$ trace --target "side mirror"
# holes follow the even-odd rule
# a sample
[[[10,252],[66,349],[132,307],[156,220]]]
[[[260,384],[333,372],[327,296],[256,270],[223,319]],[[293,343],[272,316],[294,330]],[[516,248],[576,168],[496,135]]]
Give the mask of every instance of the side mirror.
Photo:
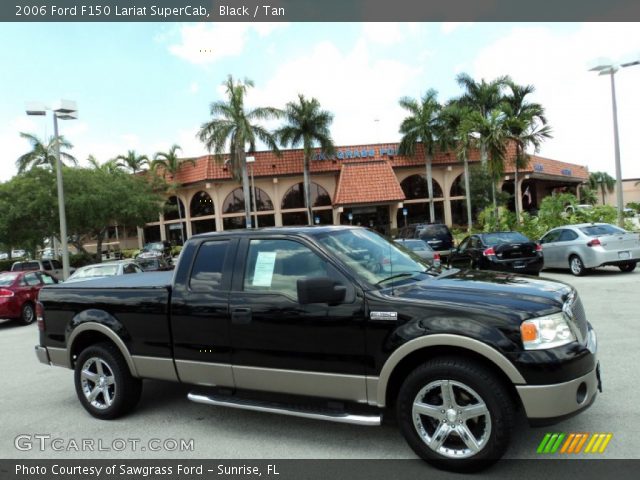
[[[342,302],[345,298],[346,294],[346,287],[327,277],[310,278],[297,280],[297,286],[298,300],[300,304],[324,303],[335,304]]]

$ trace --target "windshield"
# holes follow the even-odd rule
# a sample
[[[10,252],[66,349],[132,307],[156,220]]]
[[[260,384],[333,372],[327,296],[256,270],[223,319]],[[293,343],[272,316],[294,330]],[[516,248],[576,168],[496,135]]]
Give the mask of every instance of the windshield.
[[[483,235],[483,239],[485,244],[489,246],[493,246],[498,244],[511,243],[527,243],[531,241],[523,235],[517,232],[497,232]]]
[[[624,233],[628,233],[624,230],[619,228],[612,225],[606,224],[601,225],[595,225],[579,228],[585,235],[590,236],[610,235]]]
[[[340,231],[328,232],[318,236],[319,242],[341,261],[359,278],[374,285],[387,279],[391,276],[404,273],[413,274],[426,271],[427,267],[408,253],[400,249],[394,244],[388,241],[380,235],[372,231],[364,229],[350,229]]]
[[[118,270],[118,265],[102,265],[100,266],[94,266],[79,270],[72,275],[73,278],[81,278],[90,277],[107,276],[116,275]]]
[[[429,244],[424,241],[420,240],[405,240],[397,243],[413,251],[433,251]]]
[[[146,245],[143,249],[145,251],[157,251],[162,252],[164,251],[164,247],[163,243],[159,242],[155,242],[157,243],[151,243]]]
[[[8,286],[12,285],[16,278],[19,274],[17,273],[5,273],[0,275],[0,286]]]

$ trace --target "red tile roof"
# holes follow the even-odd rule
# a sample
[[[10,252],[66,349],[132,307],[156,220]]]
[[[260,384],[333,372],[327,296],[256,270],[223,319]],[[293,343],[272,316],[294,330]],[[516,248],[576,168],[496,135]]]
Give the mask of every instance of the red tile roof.
[[[398,201],[406,199],[389,161],[368,161],[356,163],[346,163],[342,165],[333,204],[338,205],[346,205],[364,203],[376,203]]]
[[[414,157],[397,156],[398,143],[380,144],[336,147],[336,151],[342,158],[311,160],[311,173],[341,172],[342,166],[355,163],[387,161],[392,168],[421,166],[425,163],[422,145],[418,145]],[[253,165],[254,177],[270,177],[302,174],[303,168],[303,150],[283,150],[279,156],[269,151],[251,153],[255,158]],[[228,180],[232,178],[230,169],[224,162],[228,155],[223,156],[222,160],[218,161],[211,154],[196,158],[196,166],[186,163],[177,176],[176,180],[183,184],[187,184],[205,181]],[[530,165],[520,171],[528,173],[542,173],[552,175],[575,177],[582,179],[588,178],[588,169],[582,166],[531,155]],[[432,160],[434,165],[451,165],[460,163],[453,152],[437,152]],[[507,164],[505,170],[508,174],[513,171],[512,164],[514,149],[509,147]],[[471,151],[468,158],[472,163],[480,160],[479,151]],[[535,164],[542,165],[542,169],[536,169]]]

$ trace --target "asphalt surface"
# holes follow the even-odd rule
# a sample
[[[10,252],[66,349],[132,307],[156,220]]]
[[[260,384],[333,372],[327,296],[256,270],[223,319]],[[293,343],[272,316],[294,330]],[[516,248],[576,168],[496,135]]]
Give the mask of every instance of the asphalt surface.
[[[98,421],[83,410],[76,397],[72,371],[39,364],[32,349],[37,342],[37,326],[24,327],[7,320],[0,324],[0,458],[146,458],[290,459],[305,458],[328,459],[397,459],[416,458],[391,420],[380,427],[362,427],[194,404],[186,399],[189,387],[165,382],[146,381],[142,399],[137,410],[125,418],[114,421]],[[532,429],[521,419],[506,458],[536,458],[536,448],[546,432],[612,432],[613,438],[602,458],[640,458],[640,376],[637,369],[640,364],[640,330],[638,326],[638,296],[640,292],[640,270],[623,275],[615,268],[606,268],[582,278],[573,277],[567,272],[544,272],[544,276],[573,284],[581,295],[588,318],[597,331],[604,389],[590,409],[578,416],[551,427]],[[81,445],[82,439],[102,440],[102,448],[122,447],[113,440],[123,439],[128,445],[123,451],[91,452],[76,451],[73,441]],[[165,440],[192,440],[193,451],[151,451],[149,442],[157,445]],[[18,435],[31,435],[33,448],[23,451],[14,446]],[[47,448],[42,452],[36,434],[49,435],[63,451],[52,450],[50,440],[45,440]],[[176,446],[170,441],[167,446],[170,450]],[[133,450],[131,440],[139,442]]]

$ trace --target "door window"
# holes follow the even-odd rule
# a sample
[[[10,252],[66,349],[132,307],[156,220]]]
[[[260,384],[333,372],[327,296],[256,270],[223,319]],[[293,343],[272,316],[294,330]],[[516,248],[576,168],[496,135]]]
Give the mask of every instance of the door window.
[[[211,241],[202,243],[196,255],[191,275],[190,284],[191,291],[209,291],[217,289],[221,286],[222,280],[224,262],[229,242],[226,240],[222,241]]]
[[[556,230],[550,232],[541,239],[541,244],[551,243],[554,242],[558,241],[559,238],[562,232],[562,230]]]
[[[465,252],[469,247],[470,246],[471,238],[472,237],[467,237],[461,242],[458,248],[458,251],[461,253]]]
[[[557,241],[563,242],[575,240],[579,236],[574,231],[566,229],[563,229]]]
[[[337,272],[322,258],[303,244],[289,240],[271,239],[267,240],[252,240],[250,244],[244,278],[244,290],[274,293],[280,293],[297,300],[297,280],[306,278],[321,277],[336,277]]]
[[[24,281],[27,286],[37,286],[41,284],[40,280],[35,272],[31,272],[33,273],[28,273],[24,275]]]
[[[54,284],[57,283],[56,279],[49,275],[43,272],[39,272],[38,274],[40,278],[42,283],[46,285],[50,284]]]
[[[52,260],[51,263],[53,267],[53,269],[59,269],[57,270],[63,269],[63,267],[60,261],[56,260]]]
[[[42,263],[43,270],[52,270],[52,267],[50,261],[46,260],[43,260]]]

